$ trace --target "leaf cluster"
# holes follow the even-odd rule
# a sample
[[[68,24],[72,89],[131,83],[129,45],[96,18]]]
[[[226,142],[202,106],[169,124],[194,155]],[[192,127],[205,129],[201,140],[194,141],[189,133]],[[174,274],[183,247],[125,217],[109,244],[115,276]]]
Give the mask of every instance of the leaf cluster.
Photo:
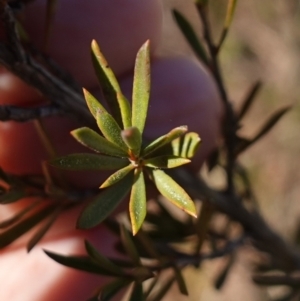
[[[196,216],[195,206],[192,200],[182,187],[178,184],[163,170],[177,167],[190,162],[200,143],[200,137],[195,133],[187,133],[187,126],[181,126],[173,129],[168,133],[145,145],[142,136],[146,120],[150,91],[150,73],[149,40],[138,51],[135,66],[132,99],[132,104],[126,99],[121,90],[116,78],[95,41],[92,41],[92,57],[96,72],[103,89],[104,94],[111,109],[111,115],[105,108],[94,96],[84,89],[84,95],[89,109],[96,121],[102,135],[87,127],[83,127],[71,132],[72,136],[83,145],[98,153],[97,154],[81,153],[56,158],[49,163],[54,166],[65,169],[74,170],[118,170],[100,185],[101,192],[84,210],[79,217],[77,227],[85,229],[96,226],[104,220],[117,206],[131,190],[130,194],[129,209],[133,235],[138,232],[146,216],[146,196],[145,173],[152,180],[160,193],[178,207],[192,216]]]

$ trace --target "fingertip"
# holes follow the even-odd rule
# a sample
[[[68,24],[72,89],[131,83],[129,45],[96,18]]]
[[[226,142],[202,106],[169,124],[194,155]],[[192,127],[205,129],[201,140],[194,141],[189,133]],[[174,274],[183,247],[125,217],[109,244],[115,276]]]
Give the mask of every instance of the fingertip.
[[[43,98],[42,97],[38,90],[28,85],[18,77],[7,70],[4,67],[0,66],[0,105],[11,105],[26,106],[35,105],[41,102]]]
[[[127,0],[125,6],[123,1],[119,0],[91,0],[87,1],[73,0],[64,0],[59,2],[52,28],[49,42],[48,53],[62,66],[70,72],[81,85],[88,87],[95,86],[97,82],[93,69],[90,56],[90,44],[94,38],[99,44],[107,60],[116,74],[119,75],[128,71],[133,67],[136,54],[141,45],[148,39],[152,40],[152,51],[159,44],[162,28],[162,6],[160,0],[150,0],[146,1],[134,0]],[[42,49],[44,42],[44,28],[46,3],[42,0],[38,0],[28,6],[26,13],[26,19],[25,26],[35,44]]]

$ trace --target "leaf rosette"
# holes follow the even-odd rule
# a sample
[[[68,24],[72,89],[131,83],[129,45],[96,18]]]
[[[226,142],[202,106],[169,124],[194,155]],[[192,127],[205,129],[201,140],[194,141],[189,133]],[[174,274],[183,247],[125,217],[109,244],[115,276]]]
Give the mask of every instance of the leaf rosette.
[[[71,170],[117,170],[100,185],[101,193],[85,207],[78,219],[77,226],[84,229],[94,227],[103,221],[118,205],[130,191],[129,211],[133,235],[137,233],[146,216],[146,192],[145,175],[149,176],[161,194],[178,207],[196,218],[196,212],[194,203],[185,190],[166,173],[164,169],[174,168],[190,162],[200,143],[200,139],[197,133],[188,132],[187,126],[179,126],[145,146],[142,136],[147,115],[150,92],[150,61],[149,40],[144,44],[137,53],[134,74],[132,100],[131,104],[123,94],[116,78],[95,41],[92,41],[92,60],[105,97],[110,108],[110,112],[89,92],[83,88],[84,96],[89,109],[95,119],[100,130],[100,134],[89,128],[83,127],[72,131],[71,135],[80,143],[96,152],[98,154],[84,153],[71,154],[51,160],[50,164],[56,167]]]

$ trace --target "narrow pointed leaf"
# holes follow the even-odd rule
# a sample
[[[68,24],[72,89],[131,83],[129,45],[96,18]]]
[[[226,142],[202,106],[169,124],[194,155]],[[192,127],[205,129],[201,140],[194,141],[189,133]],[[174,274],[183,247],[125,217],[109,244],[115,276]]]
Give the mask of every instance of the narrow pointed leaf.
[[[190,132],[175,139],[168,144],[164,145],[153,152],[151,152],[151,156],[153,157],[164,156],[175,156],[190,159],[195,155],[198,149],[201,144],[201,140],[198,134],[194,132]]]
[[[211,171],[212,171],[214,167],[218,164],[220,155],[220,152],[218,148],[217,148],[213,150],[209,156],[206,163],[208,167],[208,170]]]
[[[132,238],[127,230],[124,226],[125,225],[121,225],[121,237],[122,243],[128,255],[135,264],[135,265],[140,266],[141,266],[141,263],[139,254],[132,239]]]
[[[109,141],[91,129],[86,127],[83,127],[78,129],[71,131],[71,135],[79,142],[83,145],[97,152],[113,156],[126,157],[128,156],[127,152],[122,149],[115,144]]]
[[[245,140],[247,139],[242,140],[238,147],[237,154],[241,153],[243,151],[247,148],[254,144],[256,142],[271,130],[277,123],[291,108],[292,107],[286,107],[281,109],[280,109],[272,115],[266,123],[262,127],[260,131],[250,140]]]
[[[207,55],[204,47],[203,47],[196,34],[190,23],[188,21],[183,15],[176,10],[173,10],[173,14],[178,25],[187,41],[198,57],[204,64],[209,65],[209,63]]]
[[[121,93],[123,92],[118,92],[117,94],[117,98],[119,105],[121,111],[123,128],[125,129],[132,126],[131,117],[131,107],[129,102],[126,97]]]
[[[236,6],[237,2],[237,0],[229,0],[227,8],[227,11],[225,21],[225,26],[223,27],[228,28],[229,28],[232,22]]]
[[[153,170],[152,173],[153,180],[157,188],[161,194],[175,205],[192,216],[197,217],[194,203],[184,189],[178,184],[168,175],[164,171],[160,170]]]
[[[207,233],[209,229],[210,222],[212,218],[215,211],[215,207],[210,203],[206,201],[203,201],[202,204],[201,208],[200,215],[197,220],[195,225],[196,231],[197,237],[198,235],[198,240],[196,246],[195,253],[198,254],[201,250],[202,246],[204,242],[207,237]]]
[[[5,182],[9,184],[11,183],[11,181],[9,177],[8,176],[0,166],[0,179],[1,179]]]
[[[143,156],[145,157],[157,150],[165,145],[169,143],[173,140],[181,136],[186,133],[188,129],[187,126],[181,126],[171,130],[170,132],[165,135],[162,136],[152,142],[147,146],[145,148],[143,151]]]
[[[171,146],[172,144],[173,153],[174,155],[179,156],[185,158],[189,158],[189,159],[193,157],[198,149],[201,143],[201,140],[198,134],[194,132],[189,132],[183,136],[176,139],[172,141]]]
[[[107,111],[99,109],[97,112],[96,118],[97,124],[102,133],[106,139],[115,144],[119,147],[125,151],[127,151],[128,148],[124,142],[121,136],[121,129],[118,124],[112,116]]]
[[[59,263],[65,266],[79,270],[97,274],[110,276],[114,276],[113,274],[109,273],[104,269],[100,266],[96,264],[93,260],[86,256],[66,256],[55,253],[45,250],[44,251],[50,258]]]
[[[141,229],[140,229],[136,236],[136,237],[140,244],[145,250],[149,256],[151,258],[160,260],[161,258],[161,257],[158,251],[156,250],[154,242],[152,241],[146,232]]]
[[[241,120],[245,115],[248,111],[256,97],[262,86],[262,83],[259,81],[257,81],[251,88],[247,95],[247,96],[243,102],[242,106],[238,114],[238,120]]]
[[[132,280],[128,279],[120,278],[122,279],[118,279],[106,285],[102,288],[98,298],[95,300],[100,301],[108,301],[112,299],[121,289],[128,285],[131,281]]]
[[[256,284],[260,285],[275,286],[282,285],[286,285],[293,288],[299,289],[300,284],[299,277],[291,275],[263,275],[259,274],[253,276],[252,279]]]
[[[131,164],[117,171],[104,181],[100,187],[101,188],[106,188],[115,184],[122,179],[131,171],[135,168],[134,165]]]
[[[150,294],[156,286],[158,282],[159,278],[159,274],[155,275],[155,276],[151,283],[147,288],[144,294],[144,299],[148,300],[146,299],[148,298]]]
[[[156,168],[160,168],[165,169],[174,168],[191,162],[192,161],[188,159],[175,156],[158,156],[160,157],[156,157],[148,159],[147,158],[144,162],[144,165],[148,167]]]
[[[107,188],[102,191],[83,211],[80,215],[77,222],[77,227],[83,229],[88,229],[96,226],[104,220],[118,205],[124,198],[128,193],[132,185],[133,181],[133,174],[129,173],[122,179],[114,185]]]
[[[188,296],[188,292],[184,277],[183,276],[181,270],[176,266],[173,267],[174,271],[174,272],[178,286],[179,290],[180,290],[181,294]]]
[[[55,205],[54,205],[43,208],[29,217],[23,220],[22,220],[11,228],[4,232],[0,234],[0,249],[1,249],[5,247],[27,232],[52,213],[55,209]]]
[[[223,286],[228,278],[229,273],[233,266],[235,262],[235,258],[234,254],[235,253],[231,254],[229,260],[226,265],[224,269],[221,271],[216,280],[214,285],[217,290],[220,290]]]
[[[47,0],[46,13],[45,24],[44,29],[45,27],[44,36],[44,46],[44,51],[47,50],[50,38],[53,25],[54,18],[57,10],[57,0]]]
[[[133,86],[132,105],[132,125],[138,128],[141,135],[143,132],[147,115],[149,99],[150,95],[150,44],[149,39],[140,49],[138,52],[135,63],[134,78]]]
[[[228,4],[227,9],[224,26],[223,31],[221,35],[220,41],[218,45],[218,49],[220,49],[222,45],[225,40],[228,33],[228,31],[233,19],[235,8],[236,8],[237,0],[229,0]]]
[[[132,187],[130,198],[129,209],[133,235],[137,235],[136,234],[140,228],[141,227],[146,215],[146,191],[145,186],[144,175],[142,170],[136,169],[135,172],[134,179],[134,183]]]
[[[135,127],[129,127],[131,128],[127,128],[121,132],[121,135],[123,140],[127,146],[133,153],[136,157],[139,155],[142,142],[142,138],[140,133],[138,129]]]
[[[83,88],[84,97],[86,101],[88,107],[91,113],[96,120],[97,116],[97,112],[100,110],[103,110],[104,112],[105,108],[102,105],[90,92]]]
[[[96,41],[94,39],[91,45],[92,55],[92,59],[95,70],[105,98],[111,110],[112,114],[116,120],[119,126],[127,127],[130,122],[130,105],[128,101],[122,94],[120,87],[116,78],[112,70],[109,66]]]
[[[29,241],[27,244],[27,252],[30,252],[36,244],[40,241],[50,228],[56,220],[61,212],[62,211],[62,207],[58,207],[54,212],[52,212],[45,224],[38,229],[37,231]]]
[[[134,284],[133,288],[129,301],[144,301],[143,288],[142,283],[141,283],[137,281]]]
[[[0,204],[9,204],[17,201],[25,197],[26,195],[24,191],[15,189],[12,189],[8,191],[1,195],[0,196]]]
[[[55,167],[70,170],[111,170],[125,167],[128,163],[128,159],[117,158],[101,155],[86,153],[79,153],[77,154],[72,154],[65,156],[56,158],[50,161],[49,164]]]
[[[168,292],[176,279],[175,276],[173,276],[171,277],[163,283],[159,289],[156,293],[154,297],[149,300],[153,301],[161,301],[163,298]]]
[[[26,43],[30,43],[30,39],[28,34],[23,25],[20,21],[16,19],[14,22],[15,22],[15,27],[19,37],[20,41]]]
[[[112,262],[106,257],[101,254],[92,244],[87,241],[85,241],[85,248],[89,256],[99,264],[102,268],[106,270],[110,273],[117,275],[124,275],[125,273],[116,265]]]
[[[27,207],[20,211],[10,218],[0,222],[0,229],[2,229],[10,226],[16,223],[17,222],[29,212],[33,209],[38,205],[39,205],[41,201],[40,200],[31,204]]]
[[[197,7],[198,5],[205,6],[207,5],[209,0],[194,0],[195,4],[196,2]]]

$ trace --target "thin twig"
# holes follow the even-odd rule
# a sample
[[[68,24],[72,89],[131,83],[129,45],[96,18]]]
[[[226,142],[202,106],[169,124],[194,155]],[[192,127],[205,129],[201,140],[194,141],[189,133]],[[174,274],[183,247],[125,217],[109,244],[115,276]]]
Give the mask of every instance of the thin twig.
[[[240,223],[247,235],[248,235],[252,238],[255,245],[258,249],[271,255],[275,265],[279,268],[281,268],[286,271],[300,270],[300,256],[299,252],[286,243],[282,238],[269,227],[260,214],[256,210],[248,211],[237,197],[232,196],[212,190],[207,184],[202,181],[195,175],[184,169],[173,170],[172,175],[181,186],[185,187],[186,191],[194,198],[199,200],[204,199],[210,202],[220,211],[224,213],[234,220]]]
[[[83,97],[78,91],[79,90],[71,87],[62,80],[56,77],[50,72],[51,68],[47,69],[42,65],[30,54],[26,53],[20,41],[15,28],[15,21],[10,8],[4,1],[0,1],[0,20],[6,33],[6,39],[0,41],[0,64],[6,67],[10,71],[26,82],[28,84],[36,88],[49,100],[60,108],[69,113],[73,113],[77,118],[89,125],[95,124],[85,104]]]
[[[0,107],[0,121],[11,121],[24,122],[35,119],[40,118],[51,116],[64,115],[65,113],[64,111],[56,106],[52,105],[48,105],[32,108],[28,108],[6,105],[8,106],[4,105]]]
[[[204,37],[206,41],[210,52],[212,73],[216,81],[220,94],[222,100],[224,105],[225,111],[224,128],[223,126],[225,140],[227,149],[227,162],[226,166],[227,180],[227,191],[229,195],[234,195],[235,190],[233,180],[233,173],[235,161],[235,156],[236,136],[236,132],[238,125],[237,119],[234,112],[232,105],[229,101],[228,97],[222,77],[218,57],[218,50],[213,41],[212,36],[211,29],[209,21],[207,17],[208,13],[208,6],[202,6],[197,6],[199,15],[202,21],[203,25],[203,31]]]

